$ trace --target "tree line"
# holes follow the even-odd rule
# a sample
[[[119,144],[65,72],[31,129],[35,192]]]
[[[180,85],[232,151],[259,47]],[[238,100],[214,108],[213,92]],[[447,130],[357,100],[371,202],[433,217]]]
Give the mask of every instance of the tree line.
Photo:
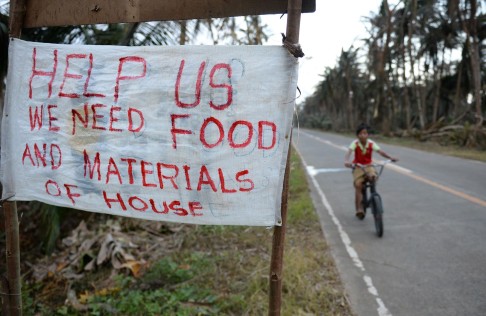
[[[405,0],[392,4],[387,0],[383,0],[378,11],[365,18],[368,36],[362,40],[360,48],[351,47],[342,51],[335,66],[326,68],[313,94],[299,105],[298,118],[301,126],[321,128],[339,131],[352,131],[359,122],[367,122],[384,134],[419,135],[424,138],[434,135],[456,137],[461,144],[486,147],[484,123],[484,115],[486,107],[486,66],[486,17],[484,4],[475,0]]]

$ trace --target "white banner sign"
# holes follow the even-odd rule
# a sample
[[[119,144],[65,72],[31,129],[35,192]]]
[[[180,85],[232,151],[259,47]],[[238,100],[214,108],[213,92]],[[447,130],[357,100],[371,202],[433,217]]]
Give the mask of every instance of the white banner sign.
[[[12,40],[9,49],[9,64],[6,101],[2,124],[1,171],[4,199],[13,196],[12,200],[36,200],[51,204],[95,212],[153,220],[200,224],[272,226],[280,224],[280,206],[297,79],[297,61],[281,46],[215,46],[137,47],[57,45]]]

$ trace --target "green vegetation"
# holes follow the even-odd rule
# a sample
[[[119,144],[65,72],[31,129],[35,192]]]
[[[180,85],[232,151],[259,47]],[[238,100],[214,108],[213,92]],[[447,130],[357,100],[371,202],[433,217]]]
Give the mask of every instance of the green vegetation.
[[[98,214],[92,214],[83,229],[73,229],[71,235],[78,235],[80,240],[91,239],[94,233],[103,236],[109,227],[114,240],[118,240],[116,236],[131,237],[131,241],[138,245],[139,252],[135,261],[141,263],[139,270],[134,263],[121,269],[114,269],[107,264],[101,265],[93,271],[83,271],[76,265],[80,278],[69,278],[66,273],[65,260],[60,249],[55,250],[50,258],[25,258],[40,267],[44,261],[51,265],[56,262],[58,267],[41,281],[34,280],[33,273],[25,275],[23,289],[24,315],[264,315],[268,313],[269,295],[269,274],[273,230],[262,227],[181,225],[110,217]],[[319,222],[310,197],[305,173],[295,152],[291,157],[290,187],[283,270],[282,315],[352,315],[339,277],[323,236]],[[83,255],[85,268],[90,260],[89,256],[96,257],[96,250],[92,248]],[[160,238],[155,240],[149,236]]]

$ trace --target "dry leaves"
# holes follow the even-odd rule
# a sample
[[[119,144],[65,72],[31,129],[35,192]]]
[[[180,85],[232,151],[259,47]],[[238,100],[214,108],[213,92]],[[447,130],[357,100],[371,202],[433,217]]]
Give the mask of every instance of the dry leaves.
[[[97,226],[95,230],[89,229],[83,220],[70,235],[62,240],[61,251],[55,253],[50,257],[43,258],[31,266],[35,280],[40,281],[55,274],[60,274],[67,279],[79,279],[83,277],[84,273],[94,271],[102,266],[111,266],[114,270],[126,269],[137,278],[148,262],[143,257],[150,257],[154,252],[154,245],[164,245],[168,248],[175,247],[179,243],[170,238],[172,233],[182,228],[180,227],[168,228],[156,223],[143,224],[146,229],[130,232],[132,233],[123,232],[120,226],[121,220],[116,219]],[[137,245],[133,240],[137,240],[142,246]],[[164,249],[158,249],[159,253],[164,253]]]

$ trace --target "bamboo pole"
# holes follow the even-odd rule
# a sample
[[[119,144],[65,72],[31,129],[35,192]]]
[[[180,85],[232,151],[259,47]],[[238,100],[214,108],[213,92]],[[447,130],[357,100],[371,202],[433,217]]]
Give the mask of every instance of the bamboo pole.
[[[22,315],[21,281],[20,272],[20,257],[19,234],[19,227],[17,207],[16,202],[4,201],[3,207],[5,218],[6,246],[7,280],[6,285],[7,289],[3,289],[7,293],[5,301],[7,304],[7,315],[13,316]],[[10,37],[15,38],[20,38],[23,23],[26,11],[26,0],[12,0],[10,3],[10,19],[9,23]]]
[[[288,202],[289,185],[290,163],[291,148],[289,145],[286,167],[284,177],[284,183],[281,204],[281,214],[282,222],[281,226],[275,226],[273,234],[272,251],[270,273],[269,315],[280,315],[282,299],[282,280],[283,256],[285,237]],[[299,40],[300,23],[302,3],[302,0],[288,0],[286,36],[285,41],[291,44],[298,44]],[[289,137],[291,142],[292,137],[292,131]]]

